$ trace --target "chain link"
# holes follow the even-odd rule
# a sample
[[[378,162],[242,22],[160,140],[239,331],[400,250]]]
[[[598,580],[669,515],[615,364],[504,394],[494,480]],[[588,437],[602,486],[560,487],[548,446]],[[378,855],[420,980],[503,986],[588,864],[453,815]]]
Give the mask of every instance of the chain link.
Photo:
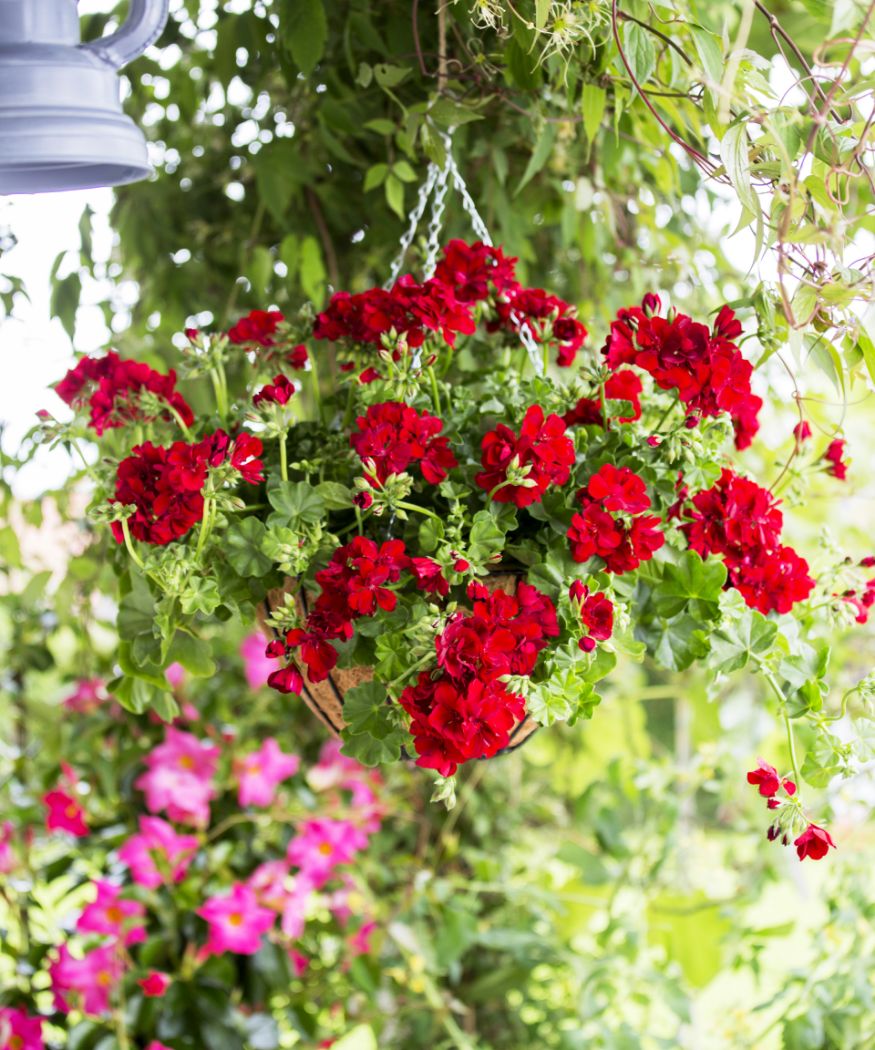
[[[449,187],[451,180],[470,222],[473,232],[482,243],[492,246],[493,242],[487,227],[478,210],[452,153],[452,129],[441,135],[445,151],[445,163],[441,167],[434,161],[429,164],[425,180],[420,188],[416,204],[411,212],[408,227],[400,242],[399,251],[390,269],[390,276],[384,287],[391,288],[398,279],[430,198],[434,194],[428,228],[422,276],[427,279],[433,276],[441,246],[440,240]],[[510,313],[510,318],[531,361],[536,375],[544,375],[543,361],[537,343],[524,318],[515,312]],[[422,346],[414,350],[413,365],[417,369],[421,364]]]

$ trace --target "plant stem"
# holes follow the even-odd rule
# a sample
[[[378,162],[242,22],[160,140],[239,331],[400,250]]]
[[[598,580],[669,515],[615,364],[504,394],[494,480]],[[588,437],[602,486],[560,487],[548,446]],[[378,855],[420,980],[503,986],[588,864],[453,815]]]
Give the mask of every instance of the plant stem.
[[[222,421],[226,420],[228,408],[227,389],[224,374],[224,370],[220,365],[210,371],[210,375],[213,386],[216,402],[218,414]]]
[[[434,519],[442,523],[442,519],[437,514],[422,507],[403,501],[394,502],[393,506],[397,508],[412,511]]]
[[[309,368],[310,383],[310,387],[317,419],[321,422],[323,422],[322,400],[319,377],[315,359],[312,353],[309,358],[310,370]]]
[[[192,440],[191,432],[175,407],[166,398],[164,400],[167,409],[172,415],[188,441]]]
[[[195,554],[199,560],[203,550],[208,536],[212,528],[212,514],[214,501],[210,499],[205,500],[203,516],[201,522]]]
[[[435,373],[433,367],[429,366],[427,369],[427,373],[429,377],[433,402],[436,415],[440,416],[441,412],[441,405],[438,386]]]
[[[781,705],[781,712],[785,727],[792,769],[797,787],[801,782],[795,747],[795,743],[785,697],[773,674],[767,671],[760,664],[760,668],[765,679]]]
[[[135,549],[131,535],[127,519],[122,519],[121,524],[125,545],[129,555],[133,561],[141,571],[145,572],[144,564],[141,558]]]
[[[284,429],[279,436],[280,469],[281,477],[284,482],[288,481],[288,473],[287,456],[286,439],[287,435]]]

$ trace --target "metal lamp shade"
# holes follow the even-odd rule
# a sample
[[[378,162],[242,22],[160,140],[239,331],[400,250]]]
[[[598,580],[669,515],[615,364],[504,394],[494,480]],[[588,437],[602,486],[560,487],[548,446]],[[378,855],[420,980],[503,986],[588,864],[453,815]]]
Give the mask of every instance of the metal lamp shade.
[[[143,134],[121,109],[117,71],[156,40],[167,20],[169,0],[132,0],[129,17],[119,31],[94,43],[80,44],[77,0],[0,0],[0,170],[0,194],[34,193],[118,185],[147,177],[151,172]]]

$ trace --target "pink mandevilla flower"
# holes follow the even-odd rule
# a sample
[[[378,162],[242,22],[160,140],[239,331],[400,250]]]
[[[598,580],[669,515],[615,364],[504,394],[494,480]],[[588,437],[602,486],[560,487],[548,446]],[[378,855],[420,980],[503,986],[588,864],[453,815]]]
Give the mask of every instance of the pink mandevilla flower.
[[[318,887],[327,882],[336,867],[349,862],[367,844],[367,836],[357,825],[347,820],[315,819],[303,823],[299,832],[289,843],[287,857],[290,863],[298,867]]]
[[[171,820],[203,827],[209,822],[209,802],[217,793],[212,781],[220,751],[218,747],[209,745],[190,734],[171,727],[166,732],[165,740],[146,756],[147,771],[135,781],[135,786],[145,791],[147,808],[153,812],[166,811]]]
[[[145,907],[141,903],[122,898],[120,887],[108,881],[96,880],[93,884],[96,889],[96,898],[84,908],[76,924],[77,932],[102,934],[123,940],[127,944],[140,943],[145,939],[146,933],[145,928],[137,922],[145,916]]]
[[[0,1050],[44,1050],[44,1044],[42,1036],[42,1018],[29,1016],[25,1010],[8,1007],[0,1007]]]
[[[110,998],[123,973],[123,965],[116,946],[112,944],[100,947],[86,953],[79,959],[72,956],[66,944],[62,944],[57,950],[58,958],[48,967],[57,1009],[65,1013],[75,1008],[89,1015],[101,1015],[110,1009]]]
[[[211,954],[220,954],[227,951],[239,954],[255,954],[259,949],[263,935],[274,925],[275,913],[260,905],[254,891],[247,885],[236,883],[229,893],[211,897],[196,912],[208,923],[209,931],[206,951]]]
[[[238,801],[241,806],[268,806],[273,803],[278,785],[296,773],[301,762],[297,756],[283,752],[275,739],[271,737],[265,740],[260,749],[235,761],[235,770],[238,786]]]
[[[259,632],[253,632],[244,639],[240,647],[240,654],[243,660],[245,677],[251,689],[257,689],[265,686],[271,673],[280,667],[279,661],[265,654],[265,640]]]
[[[153,890],[166,882],[181,882],[198,847],[198,839],[193,835],[180,835],[163,819],[156,817],[140,816],[139,821],[140,832],[128,839],[119,851],[119,857],[130,869],[133,880],[140,885]]]

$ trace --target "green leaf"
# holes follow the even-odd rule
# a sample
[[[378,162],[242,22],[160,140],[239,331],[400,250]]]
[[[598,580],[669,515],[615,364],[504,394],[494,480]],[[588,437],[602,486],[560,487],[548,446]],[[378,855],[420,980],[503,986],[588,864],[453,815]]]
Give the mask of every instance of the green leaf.
[[[335,482],[322,482],[316,486],[315,490],[326,510],[344,510],[352,507],[352,493],[348,486]]]
[[[280,19],[281,41],[301,71],[306,76],[313,71],[324,54],[328,30],[323,0],[283,0]]]
[[[365,1024],[358,1025],[332,1044],[334,1050],[378,1050],[378,1043],[371,1027]]]
[[[724,69],[724,61],[721,44],[713,34],[701,28],[693,26],[691,31],[696,49],[704,72],[709,84],[709,89],[715,102],[718,94],[717,90],[722,81]]]
[[[433,518],[425,518],[419,526],[418,534],[420,546],[425,553],[431,553],[436,550],[440,542],[444,536],[444,527],[442,522]]]
[[[749,157],[749,148],[745,123],[737,123],[727,130],[720,144],[721,157],[728,176],[743,206],[755,217],[761,212],[759,201],[752,187]]]
[[[685,551],[675,563],[665,562],[662,579],[654,589],[654,605],[660,615],[671,617],[683,612],[704,619],[715,619],[718,613],[719,601],[728,572],[722,562],[710,557],[706,562],[694,551]]]
[[[535,25],[538,30],[542,30],[546,24],[548,15],[551,7],[551,0],[535,0]]]
[[[250,577],[262,576],[271,570],[272,561],[261,551],[266,532],[265,525],[256,517],[248,516],[234,522],[226,532],[223,547],[227,559],[236,572],[243,576]]]
[[[393,174],[389,174],[384,184],[384,190],[387,203],[394,213],[403,219],[405,217],[404,204],[404,184]]]
[[[606,92],[602,86],[589,82],[584,84],[582,92],[582,107],[584,130],[589,141],[593,142],[601,125],[606,106]]]
[[[216,665],[212,655],[212,649],[208,641],[196,637],[185,631],[177,630],[170,647],[167,660],[168,663],[178,662],[187,671],[195,677],[212,677],[216,672]]]
[[[302,288],[306,297],[315,302],[320,301],[324,295],[327,278],[327,272],[323,261],[322,252],[318,240],[313,236],[307,236],[302,241],[300,251],[300,279]]]
[[[625,56],[633,75],[640,85],[644,86],[656,67],[656,56],[651,34],[641,26],[634,22],[626,21],[623,30]]]
[[[251,161],[255,172],[258,195],[270,213],[280,224],[284,223],[286,211],[298,184],[299,158],[297,149],[290,141],[283,139],[276,139],[265,145]]]
[[[365,175],[363,188],[364,192],[368,192],[383,184],[388,174],[389,169],[386,163],[381,162],[370,167]]]
[[[264,299],[273,273],[273,256],[269,249],[263,246],[258,246],[253,249],[245,274],[252,285],[254,291],[259,299]]]
[[[540,132],[538,140],[522,177],[515,191],[516,196],[543,167],[551,154],[556,135],[556,124],[544,124]]]
[[[314,524],[322,518],[325,512],[325,503],[317,488],[306,482],[279,482],[268,489],[267,493],[268,501],[275,511],[268,518],[268,526],[279,525],[294,528],[303,523]]]
[[[385,89],[390,89],[395,87],[408,77],[411,71],[409,67],[404,67],[383,63],[373,66],[373,72],[376,80],[379,86]]]
[[[385,687],[373,681],[354,687],[346,692],[344,698],[343,712],[347,725],[342,734],[344,742],[342,752],[370,766],[399,760],[402,746],[409,741],[409,734],[393,719],[394,707],[388,700]]]
[[[768,620],[758,611],[747,609],[737,620],[725,623],[711,635],[711,656],[709,664],[716,672],[727,674],[745,667],[751,657],[764,655],[772,648],[779,626],[773,621]]]
[[[185,615],[193,615],[199,613],[210,615],[216,611],[222,601],[216,580],[210,578],[196,577],[188,581],[186,588],[180,598],[180,605]]]
[[[50,315],[59,319],[71,342],[75,339],[76,318],[81,296],[81,280],[78,272],[73,272],[63,278],[53,278],[52,283],[50,305]]]
[[[429,110],[429,114],[436,123],[446,127],[455,127],[466,123],[483,119],[481,114],[471,108],[459,104],[446,97],[441,97],[434,102]]]

